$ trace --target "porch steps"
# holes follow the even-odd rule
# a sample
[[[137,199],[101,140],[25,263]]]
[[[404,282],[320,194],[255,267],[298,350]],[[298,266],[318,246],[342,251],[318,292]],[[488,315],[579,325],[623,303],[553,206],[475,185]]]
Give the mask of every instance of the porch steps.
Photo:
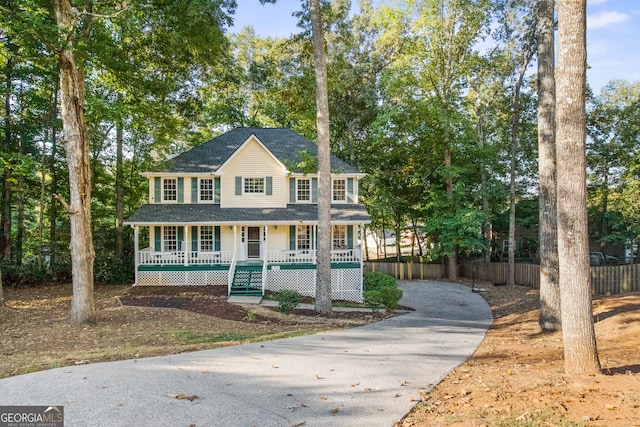
[[[235,270],[230,292],[230,296],[262,296],[262,265],[258,264],[250,265],[237,265]]]

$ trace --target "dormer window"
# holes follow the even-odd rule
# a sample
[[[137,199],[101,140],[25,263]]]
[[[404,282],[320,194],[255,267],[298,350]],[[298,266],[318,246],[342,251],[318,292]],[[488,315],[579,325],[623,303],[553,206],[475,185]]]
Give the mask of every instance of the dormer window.
[[[265,194],[265,180],[262,176],[261,178],[244,178],[244,184],[243,188],[245,194]]]
[[[332,186],[332,200],[339,202],[346,202],[346,179],[334,179]]]
[[[177,180],[174,178],[164,178],[163,181],[163,201],[177,201]]]

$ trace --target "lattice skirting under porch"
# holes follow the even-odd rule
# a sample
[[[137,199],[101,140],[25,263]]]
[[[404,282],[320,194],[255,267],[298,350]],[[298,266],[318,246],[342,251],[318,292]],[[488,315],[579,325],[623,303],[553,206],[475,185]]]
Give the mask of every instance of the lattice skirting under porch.
[[[306,269],[292,270],[268,270],[267,290],[275,292],[283,290],[294,290],[305,296],[314,297],[316,284],[316,269]],[[362,287],[362,273],[360,269],[353,269],[333,269],[331,273],[332,299],[337,300],[342,300],[358,302],[363,302]]]
[[[228,282],[228,272],[223,270],[215,271],[139,271],[138,276],[138,285],[143,286],[174,286],[197,285],[216,285],[227,286]]]

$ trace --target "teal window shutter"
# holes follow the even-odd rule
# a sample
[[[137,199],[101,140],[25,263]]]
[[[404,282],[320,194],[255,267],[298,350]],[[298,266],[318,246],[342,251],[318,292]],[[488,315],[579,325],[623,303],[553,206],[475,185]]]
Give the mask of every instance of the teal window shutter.
[[[242,177],[240,176],[236,176],[235,179],[235,195],[242,195]]]
[[[347,181],[347,203],[354,203],[355,198],[354,195],[354,179],[352,178],[348,178]]]
[[[214,203],[220,203],[220,178],[216,177],[215,179],[214,177]]]
[[[293,225],[291,225],[290,228],[290,250],[296,250],[296,227]]]
[[[219,226],[215,226],[214,229],[214,250],[216,251],[220,251],[221,249],[221,227]]]
[[[353,249],[354,239],[354,226],[352,225],[348,225],[347,228],[347,248],[352,249]]]
[[[272,178],[271,176],[267,176],[265,180],[265,187],[267,197],[272,195]]]
[[[198,227],[196,226],[192,226],[191,229],[191,249],[193,252],[197,252],[199,248],[198,247]]]
[[[177,244],[178,250],[184,250],[187,248],[184,248],[182,244],[184,240],[184,229],[182,226],[178,226],[177,229]]]
[[[318,179],[316,178],[312,178],[312,190],[311,188],[312,196],[312,203],[317,203],[318,201]]]
[[[191,203],[198,203],[198,178],[191,177]]]
[[[180,203],[184,203],[184,178],[180,177],[177,180],[177,202]]]
[[[295,203],[296,201],[296,179],[291,177],[289,179],[289,189],[290,193],[289,198],[289,203]]]
[[[157,203],[161,203],[161,178],[159,177],[155,177],[154,180],[154,202]]]
[[[161,251],[161,227],[159,226],[155,226],[154,229],[154,250],[157,251]]]

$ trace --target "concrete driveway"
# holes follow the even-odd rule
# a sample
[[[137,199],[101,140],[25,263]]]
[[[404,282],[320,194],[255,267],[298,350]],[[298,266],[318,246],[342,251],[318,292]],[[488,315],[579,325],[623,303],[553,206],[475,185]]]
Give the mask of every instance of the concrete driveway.
[[[483,298],[463,285],[430,281],[400,281],[399,286],[405,291],[401,305],[412,307],[415,311],[374,324],[342,331],[175,355],[59,368],[0,380],[0,405],[64,405],[65,427],[110,426],[199,426],[391,426],[408,412],[420,397],[419,392],[430,389],[473,354],[492,322],[491,312]],[[194,399],[179,399],[181,394]]]

